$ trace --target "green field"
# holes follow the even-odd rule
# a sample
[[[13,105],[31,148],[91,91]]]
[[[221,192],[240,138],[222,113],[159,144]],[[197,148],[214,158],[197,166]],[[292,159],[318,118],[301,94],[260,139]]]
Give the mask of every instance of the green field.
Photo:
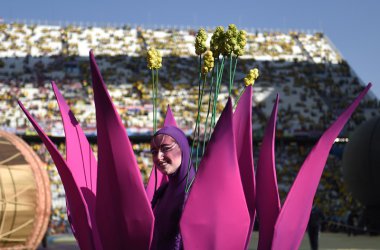
[[[347,234],[339,233],[321,233],[319,240],[319,249],[322,250],[333,249],[348,250],[361,249],[372,250],[377,249],[375,250],[380,250],[380,236],[366,236],[368,235],[353,236],[349,237]],[[306,233],[305,236],[299,249],[306,250],[310,249],[309,239]],[[253,236],[253,241],[252,241],[249,249],[256,249],[257,245],[258,234],[256,231]]]
[[[320,243],[319,241],[320,250],[334,249],[347,250],[361,249],[372,250],[380,250],[380,236],[369,236],[365,235],[353,236],[350,237],[345,234],[339,233],[321,233],[320,236]],[[79,249],[77,245],[73,236],[62,235],[60,236],[55,236],[49,237],[49,243],[47,249],[56,250],[70,250]],[[310,249],[308,236],[306,234],[299,249],[306,250]],[[259,233],[255,232],[249,249],[256,249],[257,245],[258,234]],[[45,248],[39,247],[38,250],[42,250]]]

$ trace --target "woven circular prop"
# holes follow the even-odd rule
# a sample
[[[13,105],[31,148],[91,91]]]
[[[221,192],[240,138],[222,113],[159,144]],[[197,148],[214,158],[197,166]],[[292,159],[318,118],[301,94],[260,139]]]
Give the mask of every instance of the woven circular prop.
[[[48,225],[50,215],[51,199],[49,179],[46,171],[42,168],[43,164],[39,158],[29,146],[21,139],[15,135],[0,131],[0,228],[0,249],[36,249],[43,237]]]

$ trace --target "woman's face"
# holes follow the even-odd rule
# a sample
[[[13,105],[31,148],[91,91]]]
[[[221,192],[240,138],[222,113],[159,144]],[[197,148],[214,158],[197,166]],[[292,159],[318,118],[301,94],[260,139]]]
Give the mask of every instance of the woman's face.
[[[151,151],[154,163],[160,172],[164,174],[169,175],[175,173],[181,164],[182,156],[181,150],[175,139],[168,135],[160,134],[152,138],[151,145]]]

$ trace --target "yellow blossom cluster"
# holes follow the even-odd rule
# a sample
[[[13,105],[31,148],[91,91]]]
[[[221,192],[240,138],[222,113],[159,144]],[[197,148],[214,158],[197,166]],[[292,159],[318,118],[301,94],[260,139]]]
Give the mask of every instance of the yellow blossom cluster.
[[[226,32],[224,32],[224,28],[222,26],[218,26],[213,34],[211,38],[210,44],[210,48],[213,53],[216,59],[221,53],[224,57],[230,55],[233,53],[237,56],[243,55],[245,46],[247,41],[246,36],[246,32],[243,30],[238,30],[235,24],[230,24]]]
[[[147,57],[148,67],[150,69],[158,69],[162,67],[162,57],[159,51],[158,51],[154,48],[150,48],[147,53]]]
[[[222,46],[224,39],[224,29],[222,26],[218,26],[213,34],[211,38],[210,45],[210,49],[212,52],[215,58],[218,58],[222,51]]]
[[[238,31],[235,25],[234,24],[230,24],[228,27],[227,31],[225,33],[224,38],[224,42],[222,48],[222,54],[225,56],[230,55],[236,49],[238,49],[237,39],[238,33]]]
[[[244,30],[240,30],[237,37],[237,45],[234,50],[234,54],[238,56],[240,56],[244,54],[244,48],[247,42],[246,33]]]
[[[206,31],[202,28],[198,31],[195,42],[195,51],[197,55],[201,55],[202,54],[207,50],[206,45],[207,35]]]
[[[252,69],[251,69],[244,79],[245,85],[246,86],[253,85],[255,81],[259,76],[259,70],[256,68]]]
[[[206,74],[211,71],[214,66],[214,61],[213,52],[209,50],[205,53],[204,58],[204,66],[202,68],[202,73],[205,74]]]

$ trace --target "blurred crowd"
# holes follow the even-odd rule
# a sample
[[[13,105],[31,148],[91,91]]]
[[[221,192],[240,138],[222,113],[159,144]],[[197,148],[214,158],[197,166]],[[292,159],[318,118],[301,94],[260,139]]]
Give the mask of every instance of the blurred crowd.
[[[195,126],[198,92],[198,65],[194,49],[195,29],[160,28],[152,29],[125,27],[96,27],[33,25],[18,23],[0,23],[0,129],[23,135],[34,135],[34,130],[16,103],[20,99],[48,134],[55,136],[64,136],[63,127],[50,82],[55,81],[87,135],[96,136],[96,121],[88,57],[88,51],[92,49],[110,94],[129,135],[151,135],[153,123],[152,86],[150,72],[146,65],[145,55],[148,48],[153,46],[163,54],[163,67],[159,70],[158,119],[161,124],[169,103],[180,128],[189,136]],[[278,138],[318,137],[333,121],[364,87],[357,75],[341,57],[324,33],[283,32],[247,31],[247,42],[245,54],[238,59],[233,96],[234,100],[244,85],[243,77],[251,69],[257,67],[261,73],[253,88],[253,126],[255,139],[262,136],[277,93],[280,97],[277,126]],[[340,223],[346,220],[350,209],[360,207],[345,190],[342,179],[340,155],[331,154],[319,186],[315,202],[322,210],[328,221]],[[281,199],[284,199],[305,157],[311,146],[296,141],[278,145],[276,151],[278,178]],[[66,214],[64,190],[54,165],[44,146],[39,143],[31,143],[32,147],[48,165],[53,198],[52,216],[50,234],[70,232]],[[345,136],[363,121],[379,115],[379,101],[370,93],[362,102],[341,135]],[[147,180],[151,167],[148,143],[135,143],[134,148],[143,179]],[[217,109],[220,113],[228,96],[226,84],[221,89]],[[205,94],[201,111],[201,125],[206,120],[208,95]],[[227,82],[229,74],[225,73],[223,83]],[[64,153],[64,143],[57,146]],[[208,29],[208,40],[214,30]],[[206,94],[210,87],[206,84]],[[96,153],[97,147],[92,145]]]
[[[344,184],[342,169],[341,156],[345,145],[337,143],[333,147],[327,160],[314,200],[313,205],[318,208],[323,216],[322,229],[329,231],[343,231],[347,229],[348,219],[351,212],[360,213],[363,209],[362,205],[356,200],[352,198],[351,194],[347,190],[347,188]],[[277,179],[281,203],[283,204],[290,189],[305,159],[314,145],[311,143],[301,143],[296,141],[287,144],[280,143],[276,147],[276,163]]]

